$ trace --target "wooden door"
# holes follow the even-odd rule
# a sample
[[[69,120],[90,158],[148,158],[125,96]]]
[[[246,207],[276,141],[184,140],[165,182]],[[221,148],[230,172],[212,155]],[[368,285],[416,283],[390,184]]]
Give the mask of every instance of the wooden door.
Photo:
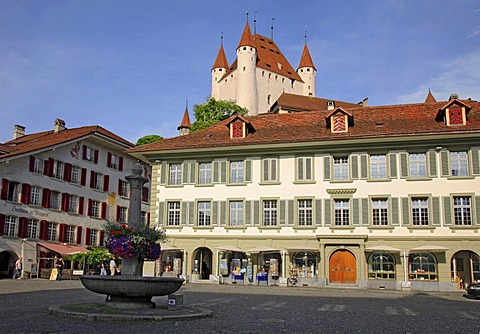
[[[350,252],[346,250],[339,250],[332,254],[329,261],[330,283],[356,283],[356,261],[354,255]]]

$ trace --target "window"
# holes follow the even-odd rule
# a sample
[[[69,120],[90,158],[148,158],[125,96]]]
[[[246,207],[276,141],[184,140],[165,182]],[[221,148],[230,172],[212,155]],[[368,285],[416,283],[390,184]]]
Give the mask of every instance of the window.
[[[371,155],[370,158],[370,178],[373,179],[386,179],[387,177],[387,170],[386,155]]]
[[[43,174],[44,172],[44,160],[39,158],[36,158],[35,156],[33,168],[33,172],[37,174]]]
[[[334,171],[333,176],[334,180],[348,180],[349,178],[349,171],[348,158],[334,158],[334,164],[333,162]]]
[[[94,160],[94,151],[91,147],[85,146],[84,147],[84,160],[90,161],[93,162]]]
[[[4,231],[4,235],[9,236],[15,236],[17,221],[17,217],[13,216],[6,216],[5,220]]]
[[[372,204],[372,221],[373,225],[378,226],[384,226],[388,225],[388,199],[372,199],[371,206]]]
[[[412,198],[411,202],[412,216],[412,221],[413,225],[421,226],[425,226],[429,224],[428,202],[428,198]]]
[[[469,175],[468,170],[468,156],[467,152],[463,151],[459,151],[461,152],[450,152],[451,174],[453,176],[467,176]]]
[[[119,180],[119,195],[124,197],[128,197],[128,182],[124,180]]]
[[[313,204],[311,199],[302,199],[297,201],[298,209],[298,225],[301,226],[312,226],[313,222],[313,212],[312,214],[313,209],[312,206]]]
[[[231,161],[230,164],[230,183],[243,183],[244,181],[244,162],[242,161]]]
[[[101,214],[101,202],[96,200],[92,200],[91,203],[91,216],[96,218],[100,218]]]
[[[66,242],[69,243],[75,243],[75,234],[76,226],[70,225],[69,224],[66,228]]]
[[[168,202],[168,223],[167,221],[168,226],[176,226],[180,225],[180,202]]]
[[[414,280],[437,281],[436,260],[432,254],[428,253],[415,253],[409,255],[409,276],[410,280]]]
[[[49,222],[48,225],[48,233],[47,240],[52,241],[57,241],[57,233],[58,225],[57,223]]]
[[[197,202],[198,211],[197,214],[197,225],[200,226],[210,226],[211,220],[211,202],[207,201]]]
[[[8,191],[8,195],[7,199],[14,202],[20,202],[21,188],[21,187],[20,183],[11,181],[9,182]]]
[[[263,203],[263,225],[266,226],[276,226],[277,224],[277,201],[275,200],[264,200]]]
[[[54,161],[53,170],[53,174],[52,176],[57,179],[63,179],[63,172],[64,166],[63,162],[55,160]]]
[[[30,199],[29,203],[36,206],[40,206],[41,204],[41,200],[42,188],[41,188],[37,186],[32,186],[31,188],[30,195]]]
[[[296,180],[299,181],[312,181],[313,179],[313,158],[311,157],[297,157],[296,160]]]
[[[278,181],[277,174],[278,159],[276,158],[265,158],[263,159],[262,160],[262,181],[265,182],[273,182]]]
[[[117,155],[109,153],[107,159],[109,156],[109,162],[108,167],[115,169],[119,169],[119,157]]]
[[[170,167],[169,174],[169,184],[172,185],[180,185],[182,181],[182,165],[180,164],[170,164],[169,169]]]
[[[409,161],[410,177],[413,178],[418,178],[427,177],[427,164],[426,155],[425,153],[421,153],[419,154],[410,154],[409,157]]]
[[[92,173],[93,179],[93,186],[92,188],[99,190],[103,190],[103,174],[94,172],[96,173]]]
[[[201,184],[211,184],[212,182],[212,163],[210,162],[202,162],[204,163],[199,163],[199,168],[198,183]]]
[[[50,193],[50,197],[49,208],[54,209],[60,209],[60,193],[56,191],[51,191]]]
[[[141,222],[142,224],[147,225],[148,225],[147,217],[147,213],[145,211],[141,211],[141,217],[140,215]]]
[[[117,221],[121,223],[126,223],[127,221],[127,208],[125,207],[118,207],[118,216]]]
[[[81,180],[81,168],[77,166],[72,166],[71,171],[71,175],[70,182],[77,184],[80,184]]]
[[[349,208],[350,204],[348,199],[335,199],[334,202],[334,224],[337,226],[347,226],[350,224],[349,221]]]
[[[471,197],[453,197],[453,205],[454,221],[455,225],[472,225],[472,218]]]
[[[89,245],[96,246],[97,246],[98,240],[97,242],[97,238],[99,231],[95,229],[91,229],[90,232],[89,241]]]
[[[29,219],[27,225],[27,238],[33,238],[31,239],[37,238],[38,234],[38,220],[33,219]]]
[[[243,226],[244,219],[243,214],[244,216],[244,205],[243,201],[230,201],[229,206],[229,211],[230,215],[229,224],[231,226]]]
[[[368,279],[395,279],[395,262],[394,258],[391,253],[381,252],[373,252],[370,256],[368,262]]]
[[[69,199],[68,206],[68,212],[71,213],[78,213],[78,196],[74,195],[71,195],[67,198]]]

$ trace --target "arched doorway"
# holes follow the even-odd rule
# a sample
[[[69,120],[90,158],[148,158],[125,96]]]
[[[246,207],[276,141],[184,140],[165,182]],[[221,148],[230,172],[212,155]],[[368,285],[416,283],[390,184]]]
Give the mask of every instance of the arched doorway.
[[[2,251],[4,252],[0,252],[0,277],[7,277],[11,278],[13,275],[13,270],[15,263],[15,262],[18,258],[18,256],[7,251]]]
[[[210,276],[211,272],[212,264],[212,258],[213,258],[211,250],[205,247],[197,248],[193,253],[192,273],[199,274],[199,279],[208,280]]]
[[[455,281],[459,283],[459,288],[465,288],[467,284],[476,281],[480,281],[480,259],[479,255],[474,252],[466,250],[456,252],[451,259],[451,275],[452,281]]]
[[[336,250],[331,256],[329,262],[329,275],[330,283],[343,283],[356,284],[356,260],[354,255],[350,251],[346,250]]]

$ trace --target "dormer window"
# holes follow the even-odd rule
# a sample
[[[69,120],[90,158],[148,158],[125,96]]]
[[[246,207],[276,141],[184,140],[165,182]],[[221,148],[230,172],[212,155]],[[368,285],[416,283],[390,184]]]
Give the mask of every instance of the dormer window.
[[[347,130],[347,122],[346,115],[334,115],[336,116],[332,116],[333,120],[332,125],[332,132],[336,132],[334,133],[341,132],[346,132]]]
[[[243,132],[243,123],[239,121],[236,122],[231,124],[231,138],[242,138],[244,137]]]
[[[447,121],[448,119],[447,125],[464,125],[463,108],[459,107],[450,107],[452,108],[448,108]]]
[[[450,100],[447,105],[446,105],[438,111],[436,118],[437,121],[442,121],[448,126],[461,126],[467,124],[467,116],[471,108],[471,107],[467,105],[458,99]]]
[[[344,110],[342,108],[338,107],[328,115],[326,117],[327,126],[330,127],[331,133],[339,133],[348,132],[348,128],[353,125],[353,116]]]
[[[227,127],[229,128],[230,136],[231,139],[240,139],[245,138],[248,134],[253,132],[254,130],[252,126],[248,120],[242,116],[240,115],[236,115],[231,118],[231,121],[227,123]]]

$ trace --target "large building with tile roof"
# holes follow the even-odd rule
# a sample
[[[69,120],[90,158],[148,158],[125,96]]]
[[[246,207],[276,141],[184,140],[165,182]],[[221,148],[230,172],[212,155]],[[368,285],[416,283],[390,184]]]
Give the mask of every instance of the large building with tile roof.
[[[46,276],[52,265],[52,258],[59,254],[64,255],[91,247],[103,245],[103,229],[106,221],[126,221],[129,203],[129,191],[125,176],[130,174],[136,159],[124,152],[126,149],[134,147],[132,143],[109,131],[100,126],[87,126],[68,129],[62,119],[56,119],[53,130],[29,134],[25,133],[25,127],[16,125],[14,129],[13,139],[0,145],[0,177],[1,181],[0,204],[0,275],[5,276],[11,273],[13,264],[18,257],[23,257],[26,272],[31,271],[32,265],[38,265],[40,275]],[[142,208],[144,220],[148,220],[149,204],[149,187],[145,187],[143,197]],[[145,173],[150,174],[148,167]]]
[[[247,21],[236,51],[236,59],[229,65],[222,42],[211,71],[212,77],[212,85],[211,96],[218,100],[233,100],[239,105],[248,109],[250,116],[269,112],[271,106],[283,92],[313,97],[316,95],[316,69],[312,60],[307,44],[305,43],[297,70],[295,70],[276,44],[273,39],[252,32]]]
[[[305,96],[283,95],[275,104],[275,112],[253,116],[234,116],[208,129],[130,149],[129,154],[152,162],[151,224],[164,227],[169,239],[162,256],[163,266],[185,276],[190,280],[231,281],[284,284],[293,276],[292,283],[314,286],[349,285],[365,288],[403,289],[441,291],[459,290],[464,284],[480,279],[480,102],[452,95],[448,101],[436,101],[430,91],[424,103],[382,106],[355,105]]]

